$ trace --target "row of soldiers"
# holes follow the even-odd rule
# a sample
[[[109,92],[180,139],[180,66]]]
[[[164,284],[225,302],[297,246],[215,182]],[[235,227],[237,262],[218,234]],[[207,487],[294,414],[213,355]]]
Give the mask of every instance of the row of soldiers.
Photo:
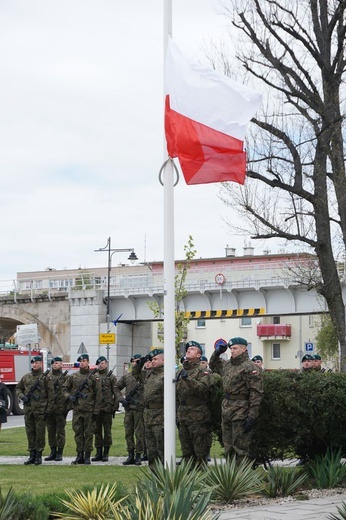
[[[69,410],[73,410],[72,426],[74,433],[77,455],[72,464],[88,464],[92,461],[107,461],[112,443],[112,420],[120,402],[125,410],[124,423],[128,457],[123,464],[141,464],[142,455],[146,454],[150,468],[157,459],[164,463],[164,349],[154,349],[145,356],[136,355],[131,358],[132,370],[117,380],[108,367],[106,357],[98,357],[96,370],[90,370],[88,354],[83,354],[77,359],[80,363],[79,371],[71,375],[62,372],[62,358],[54,357],[51,372],[42,373],[42,358],[36,355],[32,360],[32,370],[21,379],[16,388],[18,397],[24,402],[25,424],[28,441],[29,458],[24,464],[42,464],[42,454],[45,444],[45,427],[47,426],[49,444],[52,452],[44,460],[62,460],[65,437],[66,416]],[[201,346],[198,342],[190,341],[186,344],[186,352],[175,378],[177,401],[177,423],[183,459],[192,459],[196,467],[204,464],[208,458],[211,442],[210,396],[216,376],[222,382],[224,397],[222,403],[222,433],[226,457],[235,454],[239,457],[249,456],[251,433],[258,415],[260,403],[263,395],[261,368],[249,359],[246,339],[233,337],[225,346],[217,347],[210,360],[210,372]],[[231,352],[230,360],[225,360],[222,355],[229,347]],[[94,435],[96,455],[91,459]]]

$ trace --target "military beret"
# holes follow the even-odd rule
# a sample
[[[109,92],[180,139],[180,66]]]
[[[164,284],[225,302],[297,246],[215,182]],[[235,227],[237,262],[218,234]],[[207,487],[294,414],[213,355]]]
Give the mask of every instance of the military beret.
[[[140,354],[136,354],[132,356],[130,360],[131,362],[137,359],[140,359],[142,356]]]
[[[96,361],[96,365],[98,365],[103,361],[107,361],[106,357],[104,356],[100,356]]]
[[[80,355],[77,359],[78,363],[79,362],[85,359],[85,360],[89,360],[89,355],[86,353],[84,353]]]
[[[204,355],[202,355],[200,359],[200,361],[208,361],[208,358]]]
[[[302,357],[302,362],[305,361],[315,360],[313,359],[315,358],[311,355],[307,354]]]
[[[236,338],[231,338],[228,342],[228,347],[230,347],[234,345],[242,345],[247,347],[248,343],[246,339],[239,337],[234,337]]]
[[[313,358],[316,360],[322,360],[321,356],[319,354],[315,354],[314,356],[313,354]]]
[[[51,365],[52,364],[55,362],[62,362],[62,358],[58,356],[54,357],[53,357],[51,361]]]
[[[253,357],[252,359],[253,363],[255,361],[263,361],[263,358],[259,355],[257,355]]]
[[[42,361],[42,356],[36,355],[37,356],[33,356],[31,360],[31,363],[38,362]]]
[[[187,351],[189,347],[195,347],[199,348],[199,349],[203,355],[203,350],[201,346],[198,342],[194,341],[190,341],[186,343],[185,347],[185,351]]]
[[[164,350],[159,348],[154,348],[156,349],[151,350],[148,355],[151,361],[154,357],[155,357],[160,354],[164,354]]]

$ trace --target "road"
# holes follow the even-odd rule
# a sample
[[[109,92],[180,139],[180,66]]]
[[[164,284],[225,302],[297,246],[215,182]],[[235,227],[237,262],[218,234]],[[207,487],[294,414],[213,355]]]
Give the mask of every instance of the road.
[[[24,426],[24,415],[17,415],[15,416],[11,415],[9,416],[8,417],[8,421],[2,425],[2,429],[6,429],[11,428]],[[72,418],[72,412],[69,412],[67,419],[67,420],[71,420]]]

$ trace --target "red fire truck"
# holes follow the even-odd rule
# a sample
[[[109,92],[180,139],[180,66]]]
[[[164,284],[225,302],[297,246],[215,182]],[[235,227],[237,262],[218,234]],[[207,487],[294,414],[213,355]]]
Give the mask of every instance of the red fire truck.
[[[43,359],[43,372],[50,366],[51,356],[50,352],[44,349],[30,349],[26,347],[22,347],[15,345],[8,344],[2,345],[0,343],[0,381],[5,384],[8,404],[8,414],[21,415],[23,414],[23,405],[17,398],[15,392],[15,387],[23,375],[31,370],[31,358],[36,355],[41,355]]]

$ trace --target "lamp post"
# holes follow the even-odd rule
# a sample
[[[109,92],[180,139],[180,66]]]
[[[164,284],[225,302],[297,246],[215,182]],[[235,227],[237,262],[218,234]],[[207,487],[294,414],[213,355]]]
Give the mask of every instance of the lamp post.
[[[108,259],[107,282],[107,292],[106,311],[107,333],[111,332],[110,331],[110,283],[111,273],[112,257],[114,253],[119,252],[131,252],[128,258],[133,264],[138,258],[134,251],[134,248],[130,248],[112,249],[111,246],[111,237],[108,237],[107,243],[105,247],[93,251],[97,252],[101,252],[108,251]],[[106,347],[107,351],[107,362],[109,365],[109,351],[110,347],[108,342]]]

